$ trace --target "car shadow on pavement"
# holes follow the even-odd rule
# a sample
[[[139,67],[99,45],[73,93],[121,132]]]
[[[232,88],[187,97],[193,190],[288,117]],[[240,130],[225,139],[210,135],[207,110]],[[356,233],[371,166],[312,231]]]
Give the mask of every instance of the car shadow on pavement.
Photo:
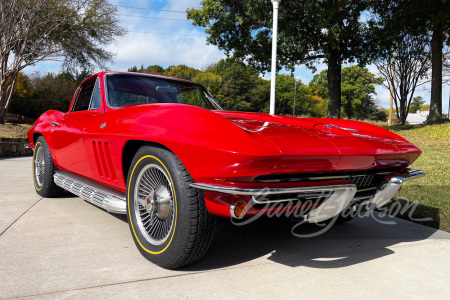
[[[189,266],[178,269],[180,271],[204,271],[237,266],[244,263],[249,264],[266,264],[261,258],[266,257],[268,263],[273,262],[292,267],[331,268],[341,268],[372,260],[396,253],[390,247],[397,244],[425,240],[431,238],[450,238],[450,234],[433,228],[390,216],[380,212],[370,211],[344,224],[330,224],[330,226],[319,226],[314,224],[302,223],[298,220],[262,217],[245,225],[234,225],[231,220],[219,217],[212,244],[205,256],[199,261]],[[110,213],[111,215],[127,224],[127,215]]]
[[[424,240],[430,238],[449,238],[447,234],[441,235],[435,234],[438,230],[374,212],[368,216],[357,218],[347,223],[335,225],[319,235],[307,238],[301,237],[319,232],[325,228],[310,224],[303,224],[291,230],[299,222],[285,219],[263,218],[244,226],[233,225],[230,220],[220,222],[217,227],[214,240],[209,250],[203,259],[193,265],[180,269],[184,271],[194,271],[209,270],[234,266],[244,263],[264,264],[264,260],[258,259],[264,257],[269,261],[292,267],[331,268],[340,268],[372,260],[396,253],[388,247],[401,243]]]

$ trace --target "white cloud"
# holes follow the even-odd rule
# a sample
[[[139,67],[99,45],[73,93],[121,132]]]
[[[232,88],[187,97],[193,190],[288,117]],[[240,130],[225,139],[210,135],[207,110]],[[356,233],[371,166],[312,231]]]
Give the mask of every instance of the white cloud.
[[[206,38],[200,36],[206,36],[202,28],[193,27],[190,21],[178,21],[121,16],[123,26],[129,30],[128,34],[115,44],[108,47],[108,50],[116,54],[111,69],[120,70],[125,70],[134,65],[138,66],[159,65],[166,67],[170,65],[175,65],[184,64],[192,67],[201,69],[206,67],[210,64],[226,57],[216,46],[206,44]],[[169,1],[154,1],[150,4],[141,3],[139,7],[149,7],[168,10],[179,11],[185,11],[187,8],[199,6],[200,1],[184,0],[171,0]],[[185,19],[187,15],[180,13],[176,13],[161,11],[147,11],[143,10],[139,11],[131,9],[120,9],[120,14],[139,15],[143,15],[161,18],[176,19]],[[126,6],[138,6],[137,4],[129,4]],[[151,33],[141,33],[143,32],[153,32]]]
[[[122,41],[109,50],[114,51],[116,54],[112,68],[118,70],[125,70],[129,67],[135,65],[139,66],[158,65],[164,66],[184,64],[199,69],[207,67],[208,65],[225,57],[223,53],[214,46],[205,44],[205,38],[182,36],[168,36],[152,34],[138,33],[133,33],[124,38]],[[200,35],[199,32],[193,32],[191,31],[184,34],[196,35]]]

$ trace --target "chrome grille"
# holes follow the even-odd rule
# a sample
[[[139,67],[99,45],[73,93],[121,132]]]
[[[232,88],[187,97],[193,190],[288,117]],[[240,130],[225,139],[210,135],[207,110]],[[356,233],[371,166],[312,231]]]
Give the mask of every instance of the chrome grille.
[[[286,182],[300,182],[337,181],[343,180],[353,182],[359,191],[374,190],[387,174],[392,174],[393,171],[386,169],[384,170],[380,170],[376,172],[366,172],[362,174],[362,172],[347,172],[325,173],[312,173],[308,174],[304,173],[290,174],[275,174],[258,176],[255,180],[255,182],[267,183]]]
[[[358,190],[361,189],[370,188],[368,187],[373,187],[373,185],[372,183],[374,178],[374,174],[369,174],[371,175],[362,175],[350,176],[347,180],[351,181],[352,182],[357,186]]]
[[[329,198],[334,192],[330,190],[323,190],[325,191],[310,192],[290,193],[261,195],[253,196],[252,201],[257,204],[273,203],[282,202],[287,202],[292,201],[294,205],[298,205],[305,201],[316,202],[322,202]]]

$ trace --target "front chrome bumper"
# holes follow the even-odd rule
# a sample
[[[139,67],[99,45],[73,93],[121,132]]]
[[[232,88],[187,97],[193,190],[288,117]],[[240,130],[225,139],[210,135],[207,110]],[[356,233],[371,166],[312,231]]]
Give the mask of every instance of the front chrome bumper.
[[[356,184],[327,185],[319,186],[283,188],[242,188],[219,186],[200,183],[191,183],[190,186],[201,190],[235,195],[252,196],[253,203],[262,204],[290,201],[295,199],[284,198],[282,197],[276,200],[261,200],[260,195],[276,195],[300,193],[310,193],[319,192],[328,193],[331,195],[317,207],[309,212],[305,219],[311,223],[315,223],[330,219],[342,212],[344,209],[348,208],[351,202],[357,200],[355,197],[357,190]],[[385,182],[377,188],[374,196],[360,203],[359,205],[365,205],[369,209],[374,209],[384,205],[397,194],[404,182],[410,180],[425,176],[425,172],[418,170],[410,170],[401,174],[393,174],[385,176]]]

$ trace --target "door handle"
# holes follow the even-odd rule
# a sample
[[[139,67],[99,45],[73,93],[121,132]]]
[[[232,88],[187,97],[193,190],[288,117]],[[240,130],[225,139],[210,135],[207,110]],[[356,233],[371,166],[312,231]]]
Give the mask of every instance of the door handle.
[[[60,123],[56,122],[50,122],[50,124],[52,127],[59,126],[60,126]]]

